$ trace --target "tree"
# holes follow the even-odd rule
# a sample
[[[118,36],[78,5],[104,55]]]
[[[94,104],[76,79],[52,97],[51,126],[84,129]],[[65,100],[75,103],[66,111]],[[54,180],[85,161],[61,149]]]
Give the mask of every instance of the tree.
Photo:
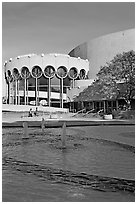
[[[124,99],[129,107],[130,106],[132,98],[134,97],[135,91],[135,53],[134,51],[131,51],[127,52],[123,52],[123,54],[119,54],[115,56],[113,60],[112,60],[104,66],[100,68],[100,70],[97,75],[97,78],[92,85],[91,85],[86,89],[78,96],[76,100],[82,100],[84,101],[97,99],[104,100],[113,99],[124,98]]]
[[[121,97],[125,100],[128,106],[130,106],[132,98],[134,97],[135,91],[135,53],[134,51],[131,51],[127,52],[123,52],[123,54],[119,54],[115,56],[113,60],[105,66],[101,68],[98,74],[97,75],[98,81],[102,84],[101,88],[111,97],[113,97],[115,95],[116,98]]]

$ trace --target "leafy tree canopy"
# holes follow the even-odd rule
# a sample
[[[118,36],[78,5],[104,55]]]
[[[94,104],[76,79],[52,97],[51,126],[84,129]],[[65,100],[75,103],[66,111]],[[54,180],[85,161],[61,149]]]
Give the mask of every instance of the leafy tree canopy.
[[[127,103],[129,104],[131,100],[134,96],[135,90],[135,53],[133,50],[125,53],[116,55],[113,60],[112,60],[104,66],[100,68],[100,70],[97,75],[97,78],[92,85],[91,85],[86,89],[82,92],[79,95],[75,100],[75,101],[79,101],[100,100],[106,100],[111,99],[124,98]]]

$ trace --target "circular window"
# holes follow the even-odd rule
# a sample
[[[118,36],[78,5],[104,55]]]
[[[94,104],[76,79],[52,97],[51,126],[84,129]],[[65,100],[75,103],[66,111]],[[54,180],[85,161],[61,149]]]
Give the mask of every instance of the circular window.
[[[40,78],[42,75],[42,69],[38,66],[34,66],[32,69],[32,76],[35,78]]]
[[[44,69],[44,73],[45,77],[50,78],[54,77],[55,73],[55,70],[53,66],[48,66]]]
[[[60,78],[66,78],[67,74],[67,68],[63,66],[60,66],[57,70],[57,76]]]
[[[79,78],[81,79],[85,79],[86,73],[87,72],[83,69],[80,70]]]
[[[76,79],[78,75],[78,72],[76,68],[74,67],[72,67],[69,71],[69,77],[72,79]]]
[[[21,72],[21,77],[25,79],[29,78],[30,74],[29,69],[26,67],[22,67]]]
[[[11,75],[11,71],[9,70],[7,70],[7,76],[10,77]]]
[[[13,77],[15,80],[19,79],[20,75],[19,76],[19,72],[17,68],[14,68],[13,71]]]
[[[6,78],[8,82],[12,82],[13,78],[11,74],[11,71],[9,70],[7,70],[7,77]]]

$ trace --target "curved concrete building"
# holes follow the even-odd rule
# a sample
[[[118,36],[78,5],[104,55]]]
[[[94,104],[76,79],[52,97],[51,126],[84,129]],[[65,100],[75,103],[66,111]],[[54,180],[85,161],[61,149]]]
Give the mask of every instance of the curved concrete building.
[[[36,106],[43,100],[47,101],[48,106],[60,107],[63,108],[64,102],[67,102],[67,90],[75,87],[75,80],[81,80],[86,79],[89,69],[89,64],[88,60],[84,60],[79,57],[77,58],[62,54],[45,54],[47,55],[42,54],[40,55],[34,54],[19,56],[13,59],[11,58],[4,63],[4,68],[5,78],[7,85],[7,92],[8,104],[25,105],[31,104],[33,100]]]
[[[39,54],[41,55],[33,54],[19,56],[15,58],[11,58],[4,63],[4,72],[6,83],[7,89],[6,93],[7,103],[9,104],[24,105],[28,105],[32,104],[37,106],[41,104],[41,102],[45,101],[49,107],[53,107],[68,108],[68,104],[72,103],[77,95],[90,85],[92,84],[101,66],[105,66],[106,62],[110,62],[117,54],[125,52],[132,50],[135,50],[135,30],[133,29],[127,30],[110,34],[93,39],[78,46],[71,51],[68,55],[62,54]]]
[[[90,64],[89,67],[89,75],[88,75],[90,79],[94,79],[100,68],[100,67],[105,65],[107,63],[105,62],[110,62],[117,54],[132,50],[135,50],[135,30],[133,29],[129,29],[131,30],[127,30],[109,34],[107,35],[96,38],[82,44],[73,49],[69,54],[70,56],[75,57],[80,57],[83,59],[88,59]]]

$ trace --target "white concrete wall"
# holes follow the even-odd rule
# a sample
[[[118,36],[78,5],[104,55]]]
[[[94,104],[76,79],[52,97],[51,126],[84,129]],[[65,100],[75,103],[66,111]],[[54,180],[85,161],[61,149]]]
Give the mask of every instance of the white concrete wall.
[[[63,66],[65,66],[69,73],[70,68],[75,67],[77,68],[80,73],[80,69],[85,69],[86,73],[86,75],[89,70],[89,64],[88,60],[84,60],[79,58],[71,57],[69,55],[57,54],[45,54],[44,56],[40,55],[33,54],[31,55],[20,56],[20,58],[19,59],[15,58],[13,58],[11,62],[9,61],[7,62],[5,71],[10,70],[11,70],[12,73],[13,68],[17,68],[21,73],[21,68],[24,66],[28,67],[31,73],[33,67],[36,65],[40,66],[43,72],[45,68],[45,67],[49,65],[53,66],[57,72],[58,67]]]
[[[110,62],[117,54],[132,50],[135,50],[135,35],[134,28],[133,30],[129,30],[111,34],[92,40],[87,43],[87,58],[89,59],[90,63],[89,79],[90,78],[95,78],[96,75],[100,69],[100,67],[106,64],[106,62]]]
[[[130,30],[121,31],[116,33],[112,33],[107,35],[96,38],[82,44],[73,49],[69,54],[70,54],[70,56],[78,57],[78,56],[84,59],[88,59],[90,64],[89,69],[89,77],[90,79],[94,79],[100,68],[100,66],[104,66],[105,64],[113,59],[115,55],[132,50],[135,50],[135,31],[134,29],[130,29]]]

